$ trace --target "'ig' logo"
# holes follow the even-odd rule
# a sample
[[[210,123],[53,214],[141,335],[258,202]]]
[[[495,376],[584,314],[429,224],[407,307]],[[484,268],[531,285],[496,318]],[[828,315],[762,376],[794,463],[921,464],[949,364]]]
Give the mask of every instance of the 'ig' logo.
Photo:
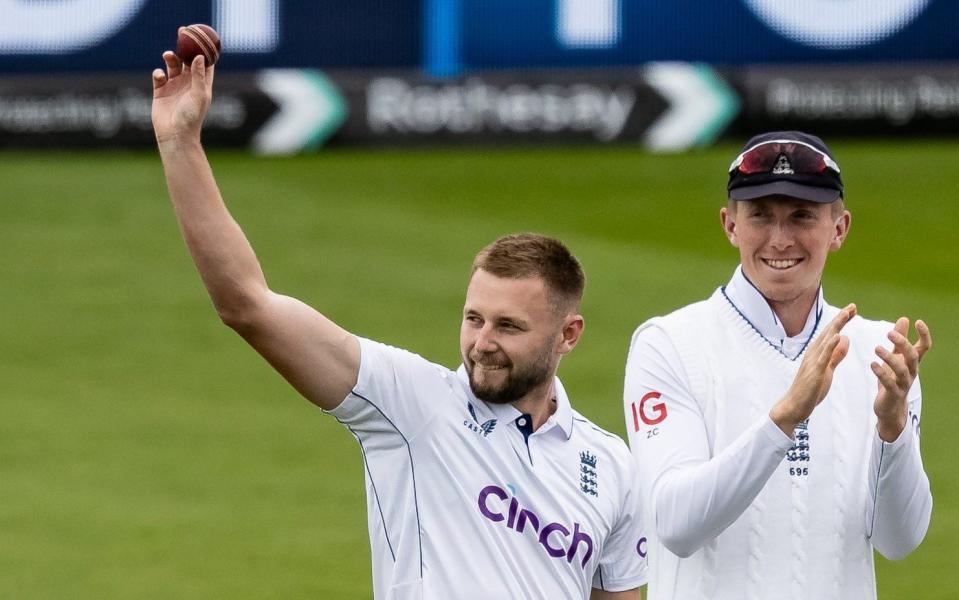
[[[633,402],[631,405],[632,414],[635,432],[639,432],[641,427],[640,421],[649,426],[655,426],[667,418],[667,408],[664,402],[652,402],[661,398],[661,393],[656,391],[651,391],[643,396],[638,402]]]

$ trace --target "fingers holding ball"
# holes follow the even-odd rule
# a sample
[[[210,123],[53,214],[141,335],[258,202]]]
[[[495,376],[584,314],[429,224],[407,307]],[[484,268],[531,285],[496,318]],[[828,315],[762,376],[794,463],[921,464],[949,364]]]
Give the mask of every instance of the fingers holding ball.
[[[194,24],[179,28],[176,46],[176,56],[184,65],[192,65],[195,57],[202,56],[207,66],[215,65],[221,54],[221,43],[219,35],[212,27],[204,24]]]

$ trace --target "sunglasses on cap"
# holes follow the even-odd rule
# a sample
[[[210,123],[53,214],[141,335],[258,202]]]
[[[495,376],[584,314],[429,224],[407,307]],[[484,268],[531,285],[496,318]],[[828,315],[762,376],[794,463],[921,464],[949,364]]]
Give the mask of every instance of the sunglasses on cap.
[[[762,173],[768,173],[789,175],[796,174],[821,174],[828,168],[840,174],[839,165],[828,155],[808,144],[800,141],[783,139],[763,142],[749,148],[736,157],[730,166],[729,172],[739,171],[743,175]]]

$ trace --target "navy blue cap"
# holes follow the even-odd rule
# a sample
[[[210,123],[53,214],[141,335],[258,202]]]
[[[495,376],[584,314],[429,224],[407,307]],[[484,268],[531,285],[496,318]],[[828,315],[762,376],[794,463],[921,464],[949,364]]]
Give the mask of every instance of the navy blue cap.
[[[730,168],[727,190],[730,200],[752,200],[768,196],[781,195],[819,203],[831,203],[843,197],[844,189],[838,165],[826,144],[817,136],[797,131],[779,131],[760,134],[750,139]],[[764,172],[742,173],[739,168],[744,155],[758,146],[775,143],[789,145],[794,149],[804,146],[823,156],[827,166],[825,170],[817,171],[803,170],[800,166],[802,156],[792,156],[792,163],[786,152],[771,155],[766,159],[777,161]]]

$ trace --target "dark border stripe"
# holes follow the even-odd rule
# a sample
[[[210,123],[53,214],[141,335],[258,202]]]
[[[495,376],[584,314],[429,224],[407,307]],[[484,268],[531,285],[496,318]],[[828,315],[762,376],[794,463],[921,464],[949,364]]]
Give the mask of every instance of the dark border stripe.
[[[586,419],[582,419],[574,417],[573,421],[578,421],[583,423],[590,427],[594,430],[608,437],[622,441],[621,437],[617,435],[602,429],[597,426],[593,423]]]
[[[773,349],[785,358],[793,362],[802,357],[807,347],[815,336],[818,330],[823,312],[822,308],[819,304],[819,300],[817,295],[817,311],[816,318],[813,329],[803,346],[797,355],[793,358],[788,357],[783,351],[768,340],[759,330],[732,301],[726,293],[726,286],[722,286],[720,290],[723,296],[729,304],[736,312],[754,331],[757,335]]]
[[[337,419],[335,419],[347,428],[356,439],[361,449],[361,453],[363,457],[364,465],[369,476],[374,495],[374,499],[376,503],[383,525],[384,534],[394,563],[396,562],[395,552],[392,546],[389,535],[385,518],[373,476],[368,463],[366,450],[362,440],[358,434],[347,424]]]
[[[882,462],[884,454],[885,443],[880,440],[880,454],[879,463],[877,469],[877,479],[873,497],[873,503],[872,518],[869,531],[867,535],[867,538],[871,539],[874,529],[876,518],[876,509],[878,502],[878,490],[880,478],[881,476]]]
[[[412,454],[409,441],[392,420],[373,402],[369,399],[353,390],[351,390],[351,394],[363,400],[369,404],[380,413],[383,418],[388,422],[403,440],[407,447],[410,464],[411,477],[416,515],[418,540],[419,562],[419,570],[421,579],[423,575],[423,563],[422,542],[421,523],[418,504],[418,497],[416,487],[416,480]]]

